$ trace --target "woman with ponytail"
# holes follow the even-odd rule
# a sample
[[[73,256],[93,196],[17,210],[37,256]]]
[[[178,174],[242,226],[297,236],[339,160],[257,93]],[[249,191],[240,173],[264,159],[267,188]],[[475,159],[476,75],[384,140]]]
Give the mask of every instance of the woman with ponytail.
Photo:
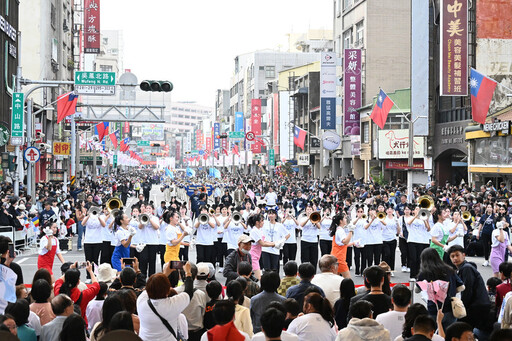
[[[86,308],[89,302],[95,298],[100,290],[100,286],[93,272],[91,263],[87,261],[86,270],[90,276],[92,282],[87,289],[81,291],[76,287],[80,282],[80,272],[77,268],[77,263],[72,264],[65,274],[54,283],[54,293],[56,297],[59,294],[66,294],[72,299],[75,305],[75,308],[80,308],[80,313],[87,325]]]
[[[330,228],[330,232],[329,234],[332,238],[332,249],[331,254],[337,258],[338,262],[338,274],[340,274],[345,278],[350,278],[350,273],[346,259],[347,251],[347,247],[353,245],[350,241],[352,237],[354,232],[355,226],[351,225],[347,225],[347,215],[343,212],[341,212],[333,218]],[[348,228],[348,235],[345,231],[345,228]]]
[[[333,327],[334,325],[334,312],[328,299],[323,297],[318,293],[312,292],[305,296],[303,308],[304,315],[293,320],[286,331],[296,334],[300,340],[331,341],[335,340],[336,336],[336,333]]]
[[[121,259],[130,257],[130,245],[133,237],[136,233],[136,229],[133,227],[129,227],[130,221],[130,217],[122,212],[123,211],[118,211],[115,216],[114,224],[112,230],[116,244],[114,251],[111,258],[111,263],[113,268],[120,272],[122,271]]]
[[[261,256],[262,251],[262,247],[275,247],[275,242],[269,242],[264,240],[265,238],[263,234],[262,228],[264,224],[264,218],[262,214],[258,213],[249,216],[247,220],[247,225],[251,230],[249,235],[253,242],[250,252],[252,262],[252,266],[254,273],[255,277],[259,280],[261,279],[261,272],[260,265],[259,261]]]

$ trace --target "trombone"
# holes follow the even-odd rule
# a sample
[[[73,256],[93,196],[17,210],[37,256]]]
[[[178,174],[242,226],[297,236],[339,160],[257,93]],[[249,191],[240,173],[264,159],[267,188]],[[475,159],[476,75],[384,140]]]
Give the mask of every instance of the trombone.
[[[209,214],[214,215],[215,213],[215,209],[214,208],[210,208],[209,210]]]
[[[462,214],[462,220],[465,221],[470,221],[471,219],[471,213],[468,211],[464,211]]]
[[[101,208],[97,206],[91,206],[88,211],[88,214],[95,216],[96,216],[101,212]]]
[[[376,218],[380,221],[384,221],[386,218],[386,213],[384,212],[379,212],[378,211],[377,216]]]
[[[232,220],[237,226],[242,220],[242,214],[241,216],[240,212],[236,211],[234,212],[233,212],[232,216]]]
[[[200,224],[204,224],[208,223],[209,219],[209,216],[208,215],[203,213],[204,214],[200,214],[198,218]]]
[[[144,225],[148,223],[150,219],[150,216],[147,214],[140,214],[138,218],[139,223]]]
[[[312,213],[311,213],[309,217],[310,221],[314,224],[319,223],[321,220],[322,219],[320,213],[316,211]]]
[[[429,210],[425,208],[421,208],[418,213],[419,218],[424,221],[426,221],[430,219],[431,214]]]
[[[435,204],[433,198],[429,196],[425,195],[424,195],[422,196],[421,196],[417,199],[418,205],[420,208],[421,209],[425,209],[429,211],[431,211]]]

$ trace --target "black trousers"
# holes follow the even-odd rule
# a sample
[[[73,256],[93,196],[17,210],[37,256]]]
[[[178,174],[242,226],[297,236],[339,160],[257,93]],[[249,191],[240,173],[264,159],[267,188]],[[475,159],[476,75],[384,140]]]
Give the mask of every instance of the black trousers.
[[[425,244],[410,242],[407,243],[408,246],[409,256],[409,263],[411,271],[410,272],[410,278],[416,278],[419,272],[420,262],[420,258],[421,252],[425,249],[429,247],[429,244]]]
[[[395,266],[395,259],[397,242],[396,239],[395,240],[389,241],[385,241],[383,242],[382,251],[382,260],[386,262],[391,268],[394,272]]]
[[[151,245],[147,244],[144,248],[142,252],[140,253],[139,266],[142,274],[146,276],[147,278],[156,273],[156,263],[157,253],[159,249],[159,244],[153,244]]]
[[[332,240],[320,240],[320,248],[321,256],[326,255],[324,254],[329,254],[331,253],[332,245]]]
[[[297,249],[297,245],[296,243],[292,244],[287,244],[285,243],[283,247],[282,253],[283,255],[283,265],[287,263],[289,261],[295,261],[296,259]]]
[[[195,263],[204,262],[212,262],[212,258],[216,257],[215,256],[214,254],[215,246],[213,245],[201,245],[197,244],[196,246],[197,256],[197,262]]]
[[[485,260],[489,260],[489,258],[491,247],[491,235],[485,234],[482,233],[480,237],[481,242],[482,242]]]
[[[100,252],[102,247],[102,243],[85,243],[83,244],[84,248],[84,253],[86,261],[88,261],[97,265],[99,265]],[[91,278],[88,272],[87,273],[87,278]]]
[[[144,191],[143,193],[145,202],[149,202],[150,196],[150,192],[148,191],[149,192]]]
[[[355,274],[362,274],[363,272],[366,267],[366,260],[364,250],[364,248],[353,247],[354,254],[355,272]]]
[[[263,267],[265,271],[278,271],[279,269],[279,255],[272,254],[267,252],[262,252],[261,254],[261,258],[263,262]]]
[[[316,269],[317,268],[318,256],[318,242],[312,242],[314,243],[303,241],[301,241],[301,263],[310,262],[315,268]]]
[[[222,238],[218,238],[218,240],[214,242],[215,249],[215,253],[214,258],[215,256],[215,260],[213,263],[214,266],[217,261],[218,263],[220,268],[224,266],[224,258],[227,257],[227,243],[222,243]]]
[[[189,259],[189,246],[185,246],[182,248],[180,248],[179,255],[180,260],[184,261],[188,261]]]
[[[111,242],[109,241],[103,241],[102,245],[101,250],[100,264],[104,263],[108,263],[111,264],[111,259],[113,252],[115,248],[114,246],[111,246]]]
[[[373,265],[379,265],[381,260],[382,246],[382,244],[368,244],[370,245],[365,245],[364,248],[365,258],[367,263],[367,267],[369,267]]]
[[[401,266],[404,267],[410,268],[408,252],[408,245],[407,240],[403,238],[399,238],[399,248],[401,256]]]
[[[159,244],[158,246],[158,250],[161,266],[163,272],[163,267],[165,263],[164,258],[165,253],[166,249],[166,245]]]
[[[352,249],[354,249],[350,246],[351,247],[347,247],[346,258],[347,265],[349,269],[351,268],[352,264]]]

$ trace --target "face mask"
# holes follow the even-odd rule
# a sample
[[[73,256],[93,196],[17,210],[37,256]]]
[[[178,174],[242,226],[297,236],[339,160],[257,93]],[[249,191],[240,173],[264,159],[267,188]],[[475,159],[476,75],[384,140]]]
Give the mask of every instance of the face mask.
[[[240,249],[241,252],[246,255],[250,253],[250,251],[245,249]]]

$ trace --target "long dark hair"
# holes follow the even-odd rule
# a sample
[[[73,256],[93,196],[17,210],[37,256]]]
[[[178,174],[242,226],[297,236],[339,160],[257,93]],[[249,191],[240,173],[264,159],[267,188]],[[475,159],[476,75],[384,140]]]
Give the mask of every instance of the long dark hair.
[[[116,212],[115,217],[113,229],[114,234],[117,231],[118,227],[122,225],[123,215],[124,217],[124,212],[121,210],[120,210]]]
[[[321,315],[324,320],[328,322],[331,327],[334,325],[334,315],[332,307],[328,299],[323,297],[318,293],[314,292],[307,295],[304,299],[304,303],[311,304],[314,310]]]
[[[123,311],[123,307],[122,300],[115,294],[106,298],[102,307],[102,320],[96,329],[94,333],[94,338],[98,340],[99,334],[102,331],[107,332],[111,321],[113,316],[118,312]]]
[[[259,214],[253,214],[248,217],[247,222],[250,227],[254,227],[256,226],[256,222],[263,220],[264,218],[262,214],[258,213]]]
[[[355,286],[353,280],[350,278],[344,278],[340,284],[340,299],[343,299],[342,303],[344,307],[348,310],[350,303],[350,299],[356,295]]]
[[[59,341],[86,341],[85,322],[83,318],[79,315],[75,314],[72,314],[66,318],[63,324],[62,329],[59,336]]]
[[[425,248],[422,252],[420,256],[420,272],[427,281],[442,280],[447,280],[455,271],[443,261],[436,250],[432,248]]]
[[[336,231],[341,221],[345,218],[346,214],[343,212],[341,212],[336,215],[333,218],[329,231],[329,234],[332,238],[336,233]]]
[[[80,277],[80,271],[75,268],[71,268],[66,271],[66,272],[64,276],[64,282],[61,287],[59,293],[61,294],[65,294],[71,297],[71,293],[72,289],[76,287],[78,284]]]
[[[410,305],[405,315],[405,321],[403,325],[402,337],[404,339],[408,338],[412,336],[411,328],[413,327],[415,319],[419,316],[422,315],[428,315],[428,311],[427,311],[426,307],[419,303],[415,303],[411,305]]]

